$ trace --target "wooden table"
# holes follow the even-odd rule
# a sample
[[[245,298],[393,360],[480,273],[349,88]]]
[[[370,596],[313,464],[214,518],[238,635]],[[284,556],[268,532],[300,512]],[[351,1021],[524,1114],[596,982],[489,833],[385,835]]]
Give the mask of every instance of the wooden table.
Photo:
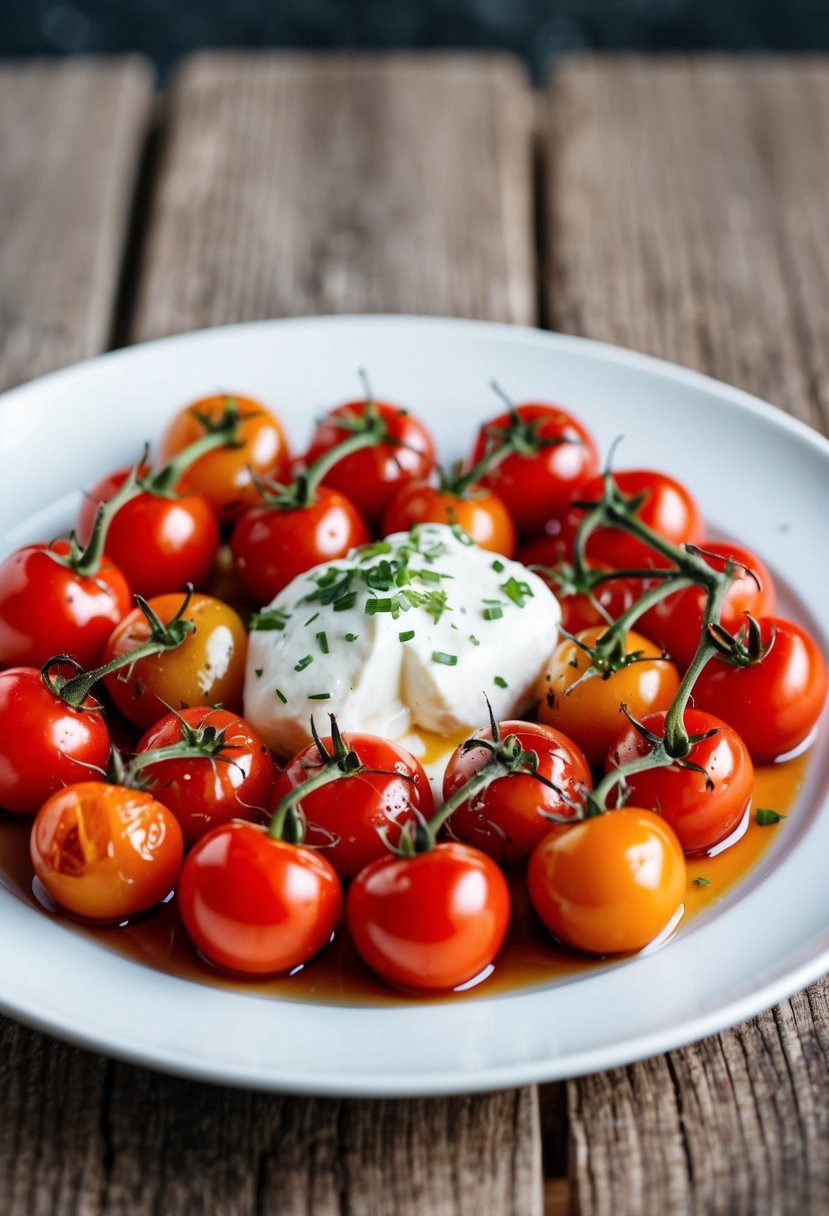
[[[519,65],[498,55],[349,58],[223,54],[186,61],[164,98],[154,100],[149,67],[136,59],[4,66],[0,72],[0,377],[4,387],[118,344],[225,322],[294,314],[372,311],[437,313],[543,325],[617,342],[704,370],[771,400],[818,427],[829,423],[829,69],[823,60],[583,58],[563,63],[548,91],[534,96]],[[426,1213],[432,1216],[562,1213],[815,1213],[829,1211],[829,987],[823,982],[737,1029],[670,1055],[566,1084],[450,1100],[390,1102],[311,1101],[218,1089],[164,1077],[61,1045],[6,1020],[1,1026],[0,1202],[5,1213]]]

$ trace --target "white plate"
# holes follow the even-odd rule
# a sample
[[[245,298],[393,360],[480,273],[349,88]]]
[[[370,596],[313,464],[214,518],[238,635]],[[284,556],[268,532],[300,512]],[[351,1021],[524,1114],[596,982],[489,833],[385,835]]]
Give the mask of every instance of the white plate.
[[[829,970],[829,817],[825,734],[796,809],[752,877],[714,913],[702,916],[662,950],[579,980],[507,996],[378,1008],[311,1005],[230,992],[170,977],[102,949],[0,889],[0,1008],[23,1021],[76,1043],[168,1071],[219,1082],[277,1090],[340,1095],[416,1095],[480,1090],[582,1074],[657,1053],[712,1033],[771,1005]],[[805,605],[829,603],[829,572],[822,558],[829,507],[829,443],[816,433],[744,393],[667,364],[595,343],[516,328],[442,320],[395,318],[342,318],[260,323],[183,336],[112,354],[27,385],[0,398],[0,551],[59,531],[78,502],[78,487],[89,484],[107,467],[129,462],[177,407],[196,396],[226,388],[263,397],[286,419],[298,445],[306,440],[314,414],[358,392],[357,367],[368,367],[377,395],[407,404],[435,428],[444,459],[467,449],[477,420],[498,410],[487,384],[494,376],[515,399],[557,400],[586,419],[606,451],[612,436],[626,434],[617,463],[664,468],[688,484],[702,502],[710,523],[755,547]],[[827,649],[824,629],[801,608],[800,612]]]

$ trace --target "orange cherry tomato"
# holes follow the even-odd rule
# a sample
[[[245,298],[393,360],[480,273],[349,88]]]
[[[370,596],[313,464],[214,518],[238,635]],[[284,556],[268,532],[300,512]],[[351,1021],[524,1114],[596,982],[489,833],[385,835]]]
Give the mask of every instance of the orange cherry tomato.
[[[164,900],[174,887],[182,863],[184,847],[181,829],[174,815],[147,792],[91,780],[64,788],[50,797],[37,814],[32,827],[30,851],[36,875],[57,904],[81,917],[103,921],[120,920],[152,907]]]
[[[506,506],[496,494],[481,485],[460,497],[421,481],[407,483],[399,490],[385,513],[382,528],[384,534],[407,531],[416,524],[431,522],[445,524],[457,524],[482,548],[511,558],[515,551],[515,529]]]
[[[195,401],[176,414],[161,437],[158,456],[159,462],[164,463],[208,432],[202,419],[218,424],[231,404],[235,403],[242,418],[239,428],[240,447],[216,449],[202,456],[187,470],[187,482],[191,490],[204,496],[222,521],[235,519],[248,507],[260,501],[251,472],[279,481],[284,480],[290,460],[287,437],[280,421],[258,400],[234,394],[219,394]]]
[[[565,639],[558,644],[537,689],[540,720],[556,728],[576,742],[593,768],[603,765],[608,751],[625,724],[621,709],[623,704],[637,721],[649,713],[668,708],[679,686],[679,672],[674,664],[662,658],[659,647],[634,631],[628,631],[625,640],[625,654],[639,653],[641,658],[607,677],[595,675],[578,682],[591,664],[591,659],[575,640]],[[576,634],[577,640],[593,647],[604,631],[600,626]]]
[[[190,706],[211,706],[219,704],[232,712],[240,710],[244,680],[247,639],[243,623],[236,612],[225,604],[206,595],[195,594],[191,598],[183,616],[196,627],[178,647],[154,656],[146,657],[105,677],[105,685],[117,707],[129,721],[146,730],[172,709]],[[150,625],[140,609],[135,609],[113,630],[104,652],[103,663],[131,652],[148,640],[151,633]],[[163,624],[169,623],[181,609],[182,594],[168,594],[152,598],[148,604]]]
[[[639,951],[665,931],[682,906],[686,887],[686,869],[682,849],[672,829],[655,812],[627,806],[550,832],[533,851],[528,868],[528,885],[531,902],[543,922],[561,942],[591,953],[604,954]]]

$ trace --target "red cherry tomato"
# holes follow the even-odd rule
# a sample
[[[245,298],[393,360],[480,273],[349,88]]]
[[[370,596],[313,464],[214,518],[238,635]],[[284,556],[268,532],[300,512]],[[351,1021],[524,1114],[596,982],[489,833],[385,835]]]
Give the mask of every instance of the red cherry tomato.
[[[770,761],[795,749],[809,737],[822,711],[827,696],[827,668],[823,655],[811,635],[796,623],[777,617],[766,617],[758,622],[763,643],[768,644],[774,631],[774,643],[764,660],[752,666],[736,667],[716,657],[708,663],[694,687],[695,706],[723,719],[739,733],[756,763]]]
[[[493,961],[504,939],[510,918],[510,898],[506,880],[497,865],[487,855],[460,843],[443,843],[411,858],[389,856],[371,864],[352,882],[347,899],[347,920],[354,944],[363,961],[380,977],[393,984],[416,990],[449,990],[473,978]]]
[[[313,435],[305,460],[309,465],[349,436],[351,430],[341,424],[361,417],[369,409],[375,410],[382,418],[392,442],[384,443],[352,453],[339,461],[324,479],[326,485],[346,495],[372,527],[379,525],[385,511],[400,488],[409,481],[428,477],[434,467],[434,445],[428,429],[412,415],[396,406],[381,402],[364,400],[350,402],[334,409],[319,422]]]
[[[221,736],[221,747],[214,754],[164,759],[141,768],[142,775],[150,782],[153,796],[169,808],[178,819],[188,844],[198,840],[213,828],[232,819],[263,821],[267,815],[276,779],[276,770],[268,748],[249,724],[227,710],[199,707],[186,709],[177,714],[171,713],[158,721],[139,742],[135,753],[141,755],[210,737]]]
[[[53,795],[38,812],[32,827],[30,850],[36,874],[56,903],[77,915],[101,921],[121,920],[159,904],[172,891],[184,857],[182,832],[172,813],[148,793],[92,780],[65,787]]]
[[[0,664],[40,667],[56,653],[68,654],[83,667],[96,667],[109,634],[131,609],[133,601],[129,585],[123,573],[106,556],[95,574],[84,577],[50,557],[50,553],[64,558],[70,551],[69,541],[59,540],[50,545],[40,544],[30,545],[14,552],[0,564]]]
[[[672,829],[655,813],[638,807],[625,807],[550,832],[535,849],[528,866],[528,885],[531,902],[543,922],[559,940],[578,949],[597,954],[639,951],[665,931],[682,906],[686,888],[686,870],[682,849]]]
[[[365,769],[382,771],[365,771],[342,777],[305,795],[299,805],[307,823],[306,844],[321,849],[341,878],[353,877],[373,861],[388,854],[385,838],[393,848],[399,844],[401,827],[415,817],[416,812],[428,820],[433,812],[433,798],[427,777],[420,763],[402,746],[373,735],[349,733],[345,741]],[[309,778],[319,772],[322,766],[320,754],[314,742],[293,757],[279,778],[274,795],[274,806]],[[332,740],[328,736],[321,741],[330,754]]]
[[[599,466],[598,449],[589,431],[576,417],[554,405],[537,403],[525,403],[515,407],[515,413],[527,423],[533,425],[539,439],[568,439],[574,441],[541,448],[536,455],[511,454],[481,479],[503,500],[521,537],[541,533],[549,520],[563,516],[570,502],[586,481],[597,473]],[[498,442],[497,431],[508,427],[511,415],[504,412],[481,427],[471,457],[471,464],[477,464]]]
[[[158,458],[164,464],[208,432],[203,419],[218,425],[226,414],[229,407],[237,409],[242,420],[238,426],[238,443],[206,453],[191,465],[187,473],[187,482],[191,490],[205,497],[222,522],[235,519],[246,509],[256,504],[259,496],[252,477],[252,473],[282,481],[287,473],[290,460],[286,435],[281,423],[261,402],[236,394],[220,394],[197,400],[178,412],[167,426],[160,440]]]
[[[663,473],[649,470],[622,470],[614,473],[614,478],[623,495],[631,498],[642,494],[646,496],[637,514],[639,518],[662,537],[675,545],[686,543],[701,544],[705,533],[703,519],[697,503],[688,490],[677,481]],[[597,528],[587,542],[586,555],[594,564],[616,569],[632,569],[670,566],[670,562],[642,541],[615,527]],[[603,493],[603,478],[599,475],[581,487],[577,498],[584,501],[598,501]],[[563,529],[568,538],[572,538],[585,514],[584,510],[572,506],[567,513]]]
[[[370,540],[368,528],[355,507],[342,493],[322,486],[316,491],[316,501],[308,507],[286,510],[266,505],[253,508],[242,516],[236,525],[230,541],[236,574],[248,593],[258,605],[269,603],[279,591],[296,577],[318,564],[345,556],[349,550]]]
[[[556,786],[553,790],[529,774],[515,774],[498,778],[452,813],[447,828],[452,837],[475,846],[499,863],[525,862],[535,845],[550,831],[551,824],[544,814],[567,815],[575,813],[565,798],[577,804],[583,800],[584,789],[592,789],[591,773],[583,754],[571,740],[552,728],[518,721],[499,723],[500,738],[515,735],[523,749],[537,754],[539,775]],[[461,746],[451,756],[444,776],[443,794],[446,801],[492,761],[492,753],[486,748],[468,749]],[[492,729],[488,727],[477,730],[472,737],[492,741]]]
[[[644,588],[643,579],[615,578],[597,585],[592,595],[584,593],[563,593],[562,585],[555,576],[544,572],[555,568],[560,562],[568,560],[565,543],[561,535],[536,537],[522,545],[518,552],[518,560],[536,570],[558,599],[562,614],[561,627],[569,633],[577,633],[587,628],[607,626],[608,622],[617,619],[639,599]]]
[[[760,559],[750,549],[732,542],[707,541],[705,547],[704,561],[715,570],[724,571],[727,558],[743,566],[736,574],[728,589],[721,613],[721,624],[733,634],[743,624],[745,612],[757,617],[772,614],[775,604],[775,590],[770,574]],[[704,589],[696,586],[674,593],[639,617],[637,629],[656,642],[684,669],[690,664],[700,640],[706,598]]]
[[[243,623],[232,608],[205,595],[192,595],[183,617],[196,626],[180,646],[157,655],[143,658],[104,677],[106,687],[116,706],[128,720],[145,730],[174,708],[221,704],[233,712],[240,709],[244,681],[247,639]],[[152,631],[143,612],[136,608],[118,626],[109,639],[103,657],[105,663],[129,653],[148,640]],[[183,601],[180,593],[153,597],[148,603],[163,624],[168,624],[179,612]]]
[[[109,758],[109,734],[101,713],[96,712],[94,699],[88,697],[83,708],[76,710],[66,704],[48,688],[39,670],[31,668],[12,668],[0,673],[0,808],[17,814],[34,815],[53,793],[65,786],[89,777],[88,765],[105,771]]]
[[[461,497],[432,486],[422,481],[413,481],[401,488],[390,504],[383,519],[382,532],[386,535],[410,530],[414,525],[429,522],[459,525],[482,548],[511,558],[515,551],[515,529],[505,505],[491,490],[481,487]]]
[[[135,592],[146,597],[179,590],[189,583],[196,587],[202,586],[210,576],[220,539],[215,513],[206,498],[180,487],[175,496],[169,497],[144,492],[126,502],[112,518],[107,536],[107,551],[122,570]],[[110,500],[126,481],[131,470],[121,469],[100,480],[83,500],[78,519],[78,533],[83,544],[88,540],[99,504]],[[145,465],[139,471],[139,477],[146,475],[148,469]]]
[[[310,959],[330,941],[343,907],[341,882],[328,861],[316,851],[271,838],[263,826],[234,821],[214,829],[194,846],[184,863],[177,891],[178,905],[184,926],[193,944],[210,962],[228,970],[257,976],[290,970]]]
[[[675,833],[685,853],[698,853],[708,851],[733,833],[743,819],[751,801],[754,779],[754,770],[747,748],[735,730],[712,715],[689,707],[683,718],[688,734],[698,736],[715,729],[717,734],[694,745],[686,759],[704,769],[713,785],[711,789],[702,773],[675,765],[632,774],[625,779],[629,798],[634,805],[658,812]],[[652,747],[641,733],[630,723],[610,750],[606,771],[629,763],[650,753]],[[665,712],[645,717],[641,725],[660,738],[664,735]]]

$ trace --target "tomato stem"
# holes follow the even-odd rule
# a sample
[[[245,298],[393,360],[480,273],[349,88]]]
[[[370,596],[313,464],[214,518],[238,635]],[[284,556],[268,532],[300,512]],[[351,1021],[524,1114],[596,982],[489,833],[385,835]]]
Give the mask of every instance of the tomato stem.
[[[195,440],[175,455],[159,470],[141,479],[141,489],[157,497],[175,498],[178,484],[189,468],[204,455],[218,448],[239,448],[245,444],[239,437],[239,428],[242,422],[254,415],[241,413],[234,399],[229,397],[222,418],[209,426],[206,433]],[[201,416],[202,425],[207,425]]]

